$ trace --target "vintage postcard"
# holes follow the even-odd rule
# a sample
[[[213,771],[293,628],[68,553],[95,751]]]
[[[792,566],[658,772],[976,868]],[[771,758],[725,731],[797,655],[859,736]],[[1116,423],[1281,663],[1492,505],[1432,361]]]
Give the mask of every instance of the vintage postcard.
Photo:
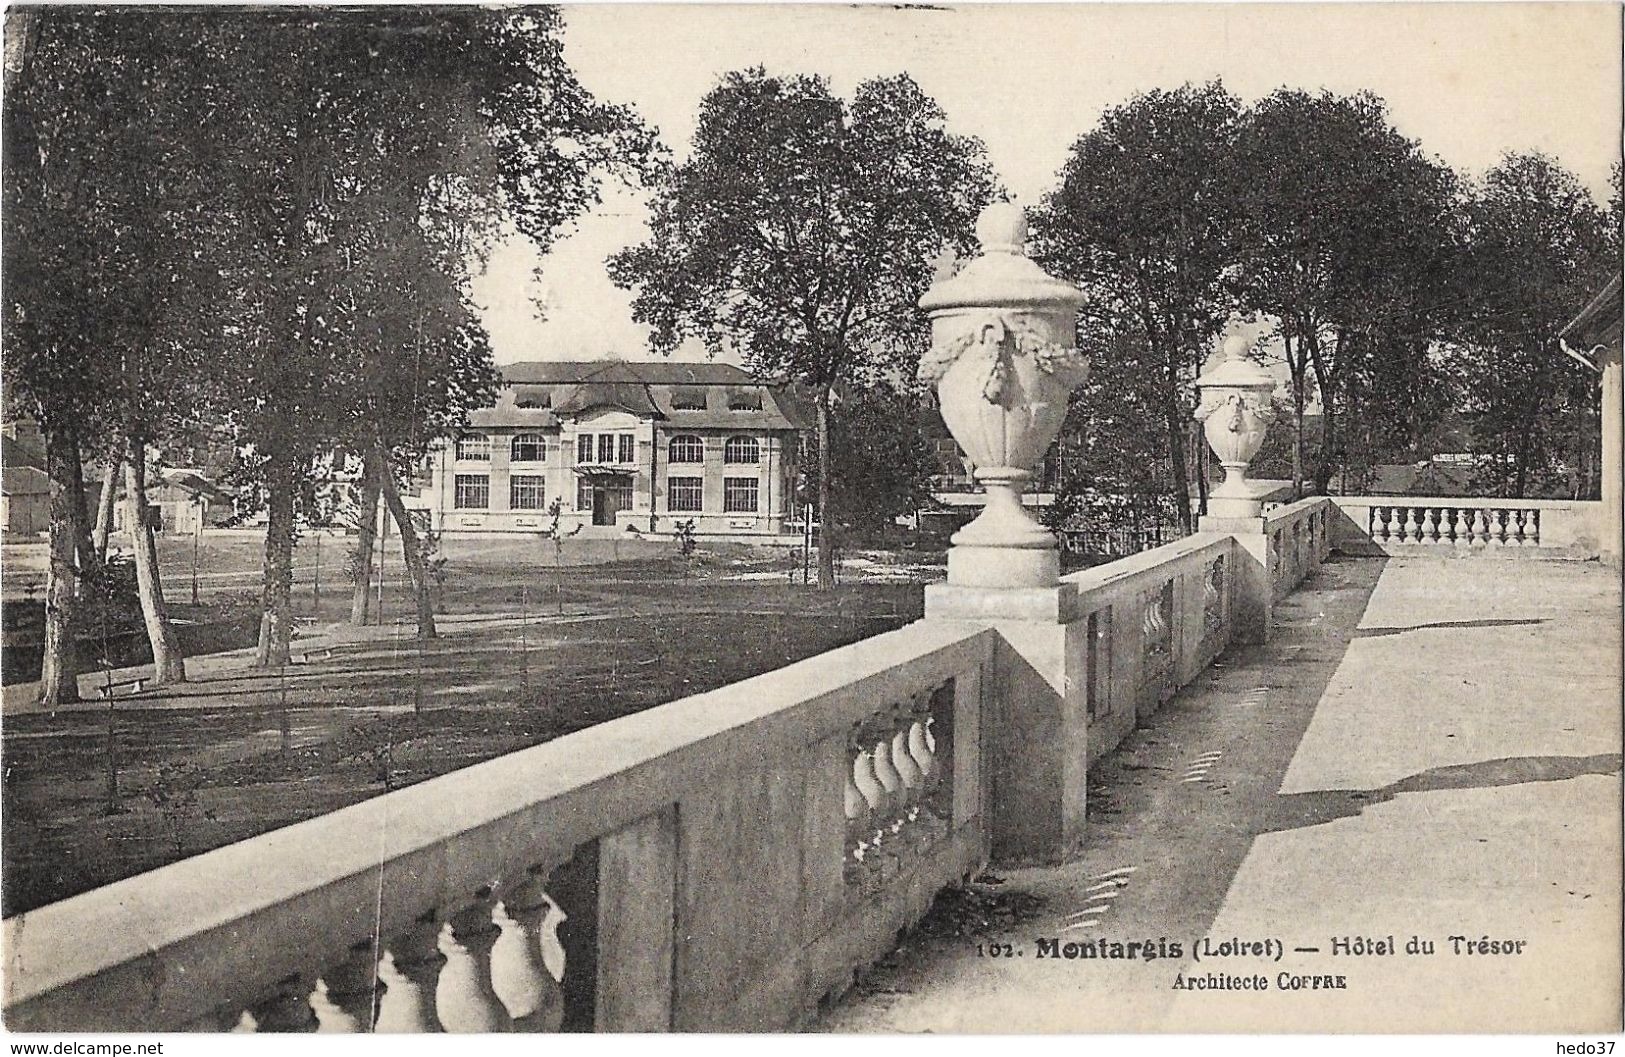
[[[1615,3],[7,6],[4,11],[3,228],[2,1020],[14,1051],[80,1053],[78,1035],[116,1032],[131,1054],[186,1051],[173,1033],[358,1033],[1535,1034],[1603,1055],[1621,1031],[1621,7]]]

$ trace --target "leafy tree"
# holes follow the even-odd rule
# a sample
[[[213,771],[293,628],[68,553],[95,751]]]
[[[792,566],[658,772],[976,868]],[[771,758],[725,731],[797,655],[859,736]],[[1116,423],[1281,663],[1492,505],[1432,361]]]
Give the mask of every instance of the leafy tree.
[[[830,464],[841,469],[831,482],[827,523],[845,531],[873,531],[893,524],[898,517],[914,514],[931,503],[930,479],[937,466],[921,422],[928,413],[925,400],[917,393],[884,387],[857,391],[836,403],[832,409],[829,435],[832,448]],[[809,488],[816,490],[822,463],[814,439],[807,447]]]
[[[1575,419],[1591,413],[1594,385],[1575,386],[1558,348],[1557,335],[1619,264],[1609,250],[1608,221],[1578,179],[1544,155],[1510,153],[1486,176],[1467,204],[1472,302],[1462,329],[1461,367],[1471,376],[1469,410],[1476,413],[1480,439],[1491,448],[1474,483],[1504,496],[1520,497],[1557,488],[1561,469],[1578,461]]]
[[[234,45],[243,136],[233,175],[252,191],[237,216],[256,248],[239,275],[243,297],[238,368],[250,401],[234,423],[251,454],[245,468],[263,490],[269,513],[260,662],[283,663],[288,653],[290,586],[300,487],[314,461],[348,449],[397,470],[461,415],[489,398],[490,355],[474,326],[466,294],[466,271],[507,223],[545,249],[556,233],[595,201],[602,176],[639,174],[652,154],[651,134],[627,111],[592,100],[564,63],[557,10],[469,8],[253,11],[212,14]],[[434,633],[420,548],[391,486],[396,473],[379,473],[380,488],[398,521],[418,596],[421,635]],[[415,385],[408,399],[399,390],[405,378]]]
[[[1087,298],[1080,315],[1080,334],[1105,334],[1114,351],[1133,359],[1122,377],[1134,380],[1133,397],[1143,397],[1140,428],[1160,429],[1167,490],[1177,504],[1179,522],[1187,532],[1192,524],[1188,470],[1195,378],[1209,347],[1236,306],[1228,278],[1239,252],[1236,172],[1231,163],[1239,103],[1219,82],[1146,93],[1104,113],[1097,127],[1077,139],[1061,172],[1059,188],[1047,196],[1034,221],[1038,259],[1052,272],[1079,284]],[[1147,452],[1147,444],[1135,441],[1131,450]],[[1100,402],[1089,401],[1096,414],[1104,413]]]
[[[1066,418],[1054,452],[1060,468],[1056,503],[1047,511],[1053,528],[1076,527],[1080,520],[1088,528],[1108,530],[1137,530],[1179,523],[1179,509],[1189,509],[1189,502],[1182,503],[1169,457],[1168,439],[1163,420],[1164,379],[1144,368],[1147,356],[1143,338],[1129,331],[1080,333],[1081,347],[1089,351],[1093,365],[1087,382],[1072,393]],[[1185,441],[1192,454],[1199,451],[1200,437]]]
[[[1396,391],[1397,386],[1377,381],[1384,374],[1397,382],[1427,377],[1425,356],[1445,317],[1440,313],[1457,263],[1451,238],[1455,177],[1391,127],[1385,103],[1367,92],[1348,97],[1281,89],[1250,107],[1240,122],[1235,152],[1242,182],[1244,252],[1238,260],[1246,305],[1276,319],[1290,376],[1295,424],[1294,479],[1300,483],[1312,472],[1317,491],[1324,491],[1343,458],[1337,423],[1365,394]],[[1308,467],[1302,425],[1312,386],[1319,399],[1322,433],[1316,465]],[[1379,406],[1361,408],[1358,417],[1367,419],[1383,411]],[[1407,365],[1395,377],[1394,360]]]
[[[212,245],[221,223],[212,198],[221,138],[205,114],[215,72],[199,58],[198,37],[183,14],[76,8],[42,8],[8,13],[5,283],[8,389],[41,424],[46,434],[54,499],[44,698],[47,705],[75,697],[70,614],[74,571],[94,579],[105,547],[105,532],[93,533],[84,497],[83,460],[86,438],[116,469],[121,457],[126,467],[142,605],[159,681],[184,679],[184,666],[165,612],[144,498],[147,445],[198,420],[210,398],[213,342],[220,332],[211,309],[223,284],[218,266],[205,262],[201,247]],[[124,438],[123,453],[104,438]]]
[[[836,385],[855,391],[906,375],[924,342],[923,318],[914,305],[931,280],[931,261],[947,246],[968,251],[975,216],[993,198],[993,181],[980,142],[947,132],[941,109],[906,75],[865,81],[849,103],[832,95],[827,80],[810,76],[774,77],[759,68],[729,74],[703,99],[691,156],[665,173],[654,200],[651,239],[610,258],[610,275],[619,286],[635,290],[634,319],[651,325],[653,349],[669,354],[686,338],[698,338],[712,353],[735,349],[756,375],[798,380],[816,394],[821,586],[834,584],[832,409]]]

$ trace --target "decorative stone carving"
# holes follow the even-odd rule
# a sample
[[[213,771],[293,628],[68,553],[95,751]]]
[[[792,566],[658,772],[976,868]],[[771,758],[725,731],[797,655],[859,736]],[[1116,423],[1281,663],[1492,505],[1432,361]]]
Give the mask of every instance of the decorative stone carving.
[[[988,491],[984,513],[954,536],[949,559],[949,583],[978,587],[1042,587],[1057,581],[1059,565],[1055,538],[1021,509],[1020,496],[1038,462],[1062,426],[1071,390],[1088,378],[1089,360],[1073,346],[1076,310],[1084,298],[1075,287],[1047,275],[1025,255],[1027,224],[1022,208],[1002,202],[984,210],[976,230],[984,252],[930,288],[920,302],[932,323],[932,344],[919,365],[919,378],[936,387],[943,419],[974,467],[974,476]]]
[[[1256,486],[1246,480],[1246,468],[1261,446],[1272,415],[1270,396],[1277,384],[1269,374],[1246,357],[1248,343],[1245,337],[1234,333],[1224,341],[1224,361],[1195,381],[1202,395],[1195,416],[1202,423],[1209,444],[1226,472],[1225,480],[1210,494],[1208,508],[1211,515],[1219,517],[1257,517],[1262,515],[1262,495],[1269,488]]]

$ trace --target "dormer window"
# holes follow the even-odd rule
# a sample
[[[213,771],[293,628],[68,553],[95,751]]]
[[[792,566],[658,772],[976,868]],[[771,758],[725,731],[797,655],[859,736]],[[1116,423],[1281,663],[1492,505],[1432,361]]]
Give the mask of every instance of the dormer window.
[[[514,398],[516,407],[520,409],[548,409],[552,407],[551,390],[546,387],[523,387],[516,390]]]
[[[763,409],[762,396],[760,389],[731,389],[728,393],[728,407],[730,411],[759,411]]]
[[[671,403],[673,410],[706,410],[707,405],[705,388],[697,386],[674,386],[671,392]]]

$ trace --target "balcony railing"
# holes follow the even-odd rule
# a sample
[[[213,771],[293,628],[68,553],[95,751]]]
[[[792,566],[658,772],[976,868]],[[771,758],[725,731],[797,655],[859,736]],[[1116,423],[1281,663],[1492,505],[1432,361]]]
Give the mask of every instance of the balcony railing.
[[[1367,497],[1337,496],[1331,498],[1341,515],[1336,542],[1347,549],[1394,555],[1421,551],[1514,556],[1519,552],[1540,556],[1589,556],[1596,548],[1600,502],[1586,501],[1445,497]]]
[[[1089,757],[1092,761],[1114,748],[1126,733],[1200,673],[1228,645],[1231,635],[1230,604],[1237,557],[1232,536],[1213,533],[1201,533],[1066,577],[1061,581],[1076,590],[1072,619],[1086,622],[1082,641],[1087,652],[1076,667],[1086,673]]]
[[[1335,509],[1326,497],[1312,497],[1275,508],[1264,516],[1264,529],[1271,542],[1270,553],[1270,579],[1273,597],[1278,600],[1296,588],[1311,569],[1323,562],[1330,548],[1331,534],[1330,520],[1335,516]]]
[[[1004,829],[1028,824],[1019,797],[1061,781],[1082,801],[1081,770],[1196,676],[1275,600],[1291,592],[1336,547],[1369,553],[1447,547],[1552,554],[1555,537],[1576,539],[1585,504],[1317,498],[1271,510],[1255,536],[1205,532],[1066,577],[1031,602],[1054,607],[1050,637],[1014,650],[1010,624],[991,618],[928,619],[715,691],[628,716],[8,919],[5,923],[5,1023],[16,1031],[241,1031],[774,1030],[796,1025],[892,947],[897,933],[922,917],[937,892],[979,869]],[[1049,739],[1057,773],[998,770],[1036,740]],[[1012,725],[1021,708],[1043,716],[1029,728]],[[1020,656],[1037,656],[1047,670],[1036,675]]]
[[[977,870],[988,854],[981,731],[994,631],[923,621],[731,686],[611,722],[41,908],[5,921],[5,1020],[12,1030],[89,1031],[235,1030],[258,1031],[759,1030],[793,1025],[890,949],[897,933],[924,913],[937,891]]]

